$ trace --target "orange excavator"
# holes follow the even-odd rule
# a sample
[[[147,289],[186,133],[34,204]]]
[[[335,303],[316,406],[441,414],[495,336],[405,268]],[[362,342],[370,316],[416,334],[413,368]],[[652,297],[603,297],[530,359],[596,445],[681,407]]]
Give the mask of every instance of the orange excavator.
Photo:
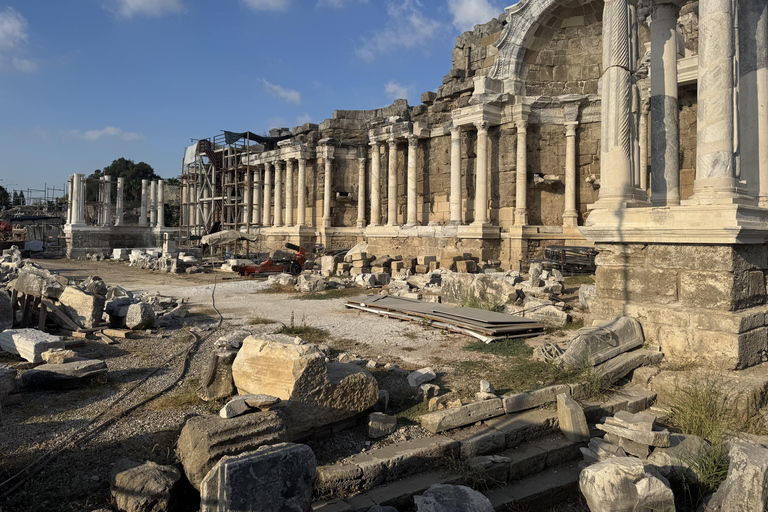
[[[246,265],[240,265],[232,269],[242,276],[247,276],[255,274],[289,273],[292,275],[297,275],[301,273],[306,262],[306,256],[304,248],[290,243],[286,243],[285,247],[297,252],[292,258],[284,259],[277,259],[269,258],[260,264]]]

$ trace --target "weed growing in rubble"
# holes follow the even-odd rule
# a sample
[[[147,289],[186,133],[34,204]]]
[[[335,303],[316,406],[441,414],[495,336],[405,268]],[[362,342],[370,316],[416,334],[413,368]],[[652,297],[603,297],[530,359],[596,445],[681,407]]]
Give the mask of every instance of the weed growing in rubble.
[[[724,381],[718,377],[710,375],[704,375],[703,379],[697,379],[696,385],[676,385],[671,401],[669,420],[670,424],[679,429],[682,433],[694,435],[706,440],[712,444],[721,444],[727,437],[729,432],[737,426],[736,418],[730,407]]]
[[[329,333],[327,330],[306,325],[306,317],[302,317],[301,323],[299,326],[295,325],[294,312],[292,312],[289,326],[285,326],[277,333],[300,337],[305,342],[311,344],[317,344],[322,343],[328,339]]]
[[[461,299],[459,306],[485,310],[495,312],[502,312],[504,309],[504,304],[494,300],[485,294],[476,294],[469,290],[468,290]]]
[[[149,408],[158,411],[183,408],[200,404],[202,401],[197,394],[197,389],[199,386],[199,380],[195,378],[186,380],[170,392],[160,397],[149,404]]]
[[[521,338],[514,338],[493,342],[488,344],[475,341],[468,342],[463,348],[463,350],[506,357],[518,357],[523,356],[527,357],[532,355],[533,349],[525,343],[525,340]]]
[[[256,316],[253,317],[248,320],[248,325],[260,325],[276,323],[274,320]]]
[[[341,288],[323,291],[321,292],[314,292],[297,295],[292,298],[302,300],[325,300],[339,298],[353,297],[373,294],[375,292],[371,290],[364,291],[356,287],[351,287],[349,288]]]

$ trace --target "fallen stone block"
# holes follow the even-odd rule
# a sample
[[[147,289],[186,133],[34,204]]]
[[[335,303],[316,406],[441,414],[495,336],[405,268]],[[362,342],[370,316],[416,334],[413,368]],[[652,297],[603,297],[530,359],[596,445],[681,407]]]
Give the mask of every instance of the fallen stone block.
[[[42,359],[47,363],[54,364],[59,364],[64,363],[67,359],[76,357],[76,353],[72,350],[58,349],[51,349],[46,351],[41,354]]]
[[[78,387],[84,385],[91,379],[107,373],[109,369],[104,361],[73,358],[67,362],[58,364],[46,364],[29,370],[22,374],[22,385],[42,389],[58,389]]]
[[[237,355],[237,350],[220,350],[212,354],[207,365],[202,377],[200,386],[197,391],[198,396],[205,401],[210,401],[229,397],[236,393],[232,372],[232,365]]]
[[[641,325],[636,319],[629,317],[618,317],[606,323],[597,326],[585,327],[578,330],[575,337],[571,341],[565,353],[557,359],[557,363],[574,368],[580,368],[587,364],[594,366],[625,352],[643,345],[644,339]]]
[[[585,468],[579,476],[579,487],[586,500],[591,512],[634,512],[644,510],[651,510],[659,512],[675,512],[674,496],[667,480],[657,472],[653,466],[645,464],[641,460],[627,457],[621,458],[617,457],[598,462]]]
[[[597,366],[594,371],[596,377],[609,384],[614,383],[621,379],[637,368],[641,366],[660,363],[663,358],[663,353],[646,350],[641,349],[623,353],[618,355],[607,361]]]
[[[768,510],[768,449],[748,443],[734,443],[729,451],[729,465],[727,477],[707,505],[707,510],[716,512]]]
[[[417,512],[493,512],[494,509],[489,499],[481,493],[468,487],[458,485],[436,484],[432,486],[420,496],[414,496],[414,500],[417,507]]]
[[[529,267],[529,277],[528,282],[530,287],[539,287],[542,285],[542,281],[541,276],[543,272],[543,264],[540,262],[532,262]]]
[[[50,349],[59,348],[64,349],[65,345],[60,336],[54,336],[38,330],[32,329],[8,329],[0,333],[0,348],[10,353],[18,355],[29,362],[36,363],[43,362],[42,353]]]
[[[3,398],[14,391],[16,387],[16,382],[17,372],[16,368],[0,363],[0,403]]]
[[[173,466],[162,466],[152,462],[142,463],[125,458],[118,461],[113,467],[111,473],[111,493],[118,511],[123,512],[166,512],[170,510],[175,510],[181,489],[181,472]]]
[[[559,425],[561,430],[568,440],[575,442],[587,442],[590,438],[590,433],[584,413],[580,405],[569,396],[563,393],[557,396],[557,408]]]
[[[656,466],[660,473],[668,479],[683,477],[688,483],[697,483],[701,477],[698,468],[692,467],[691,462],[698,459],[707,450],[712,448],[707,443],[697,436],[673,433],[670,436],[670,446],[666,448],[656,448],[647,459],[648,463]]]
[[[475,402],[458,407],[441,410],[419,416],[418,421],[424,428],[433,433],[437,433],[454,428],[456,428],[505,414],[502,399],[496,399],[486,400],[479,402]]]
[[[397,419],[396,417],[377,412],[369,414],[367,421],[368,436],[371,438],[378,438],[383,437],[392,433],[397,429]]]
[[[155,318],[155,314],[151,305],[145,302],[138,302],[140,303],[130,305],[127,312],[125,324],[127,328],[134,330],[148,329],[154,326]]]
[[[632,430],[615,425],[605,424],[597,424],[596,428],[615,435],[635,442],[657,447],[669,447],[670,443],[670,435],[669,431],[665,429],[661,431],[650,431],[652,432]]]
[[[423,384],[435,379],[436,375],[434,371],[431,367],[426,367],[410,373],[407,378],[408,383],[411,387],[416,388]]]
[[[86,328],[91,328],[100,323],[104,310],[106,299],[104,295],[93,294],[68,285],[59,298],[60,307],[63,312],[79,325]]]
[[[596,285],[591,285],[585,284],[580,286],[578,294],[579,298],[579,304],[582,309],[590,310],[595,302],[597,298],[596,289]]]
[[[322,276],[301,274],[298,279],[297,285],[300,292],[307,293],[320,291],[324,291],[327,287],[327,283]],[[329,270],[327,275],[331,275],[332,270]]]
[[[656,416],[646,411],[639,412],[634,414],[627,411],[619,411],[612,417],[606,418],[606,423],[618,426],[632,430],[645,431],[652,431],[656,420]]]
[[[227,403],[219,412],[219,416],[223,418],[233,418],[244,414],[248,412],[261,411],[267,411],[273,406],[281,402],[279,398],[267,395],[242,395],[234,398]]]
[[[648,458],[650,451],[650,445],[636,442],[620,436],[609,433],[604,434],[604,440],[607,442],[620,447],[628,454],[640,458],[644,460]]]
[[[316,475],[316,459],[311,449],[306,445],[287,443],[282,443],[269,446],[264,446],[252,452],[230,457],[224,457],[206,476],[201,485],[201,512],[257,511],[262,512],[310,512],[312,503],[312,490]]]
[[[606,440],[596,437],[590,439],[588,447],[595,454],[599,462],[609,458],[620,457],[626,457],[627,455],[625,451],[621,447],[608,442]]]
[[[56,276],[27,260],[22,268],[19,268],[18,277],[9,283],[8,288],[19,292],[28,295],[53,299],[57,300],[64,291],[68,281],[64,276]]]

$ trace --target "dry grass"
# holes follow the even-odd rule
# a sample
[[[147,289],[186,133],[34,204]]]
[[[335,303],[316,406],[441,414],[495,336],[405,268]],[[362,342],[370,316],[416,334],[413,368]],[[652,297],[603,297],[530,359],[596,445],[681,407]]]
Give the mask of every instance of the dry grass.
[[[148,407],[153,410],[160,411],[174,409],[182,409],[187,407],[200,405],[202,401],[197,394],[197,389],[199,386],[199,379],[193,378],[184,381],[174,389],[150,403]]]
[[[248,325],[261,325],[277,323],[276,321],[269,319],[257,316],[253,316],[255,317],[251,317],[248,321]]]

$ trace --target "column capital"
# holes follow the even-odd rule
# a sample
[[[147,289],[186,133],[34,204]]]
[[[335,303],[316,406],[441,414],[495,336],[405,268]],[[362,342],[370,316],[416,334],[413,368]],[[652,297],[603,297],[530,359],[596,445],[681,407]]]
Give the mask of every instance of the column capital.
[[[490,126],[490,122],[486,121],[475,122],[474,124],[478,132],[487,132]]]
[[[374,148],[378,149],[379,147],[382,143],[381,141],[375,140],[376,141],[371,141],[367,144],[373,148]]]
[[[565,125],[566,131],[566,135],[567,137],[571,137],[575,136],[579,125],[578,121],[574,122],[566,122]]]
[[[651,7],[651,24],[655,20],[667,19],[671,18],[677,21],[681,7],[686,2],[679,0],[656,0]]]
[[[526,131],[528,126],[528,122],[527,117],[525,118],[515,118],[514,121],[515,127],[518,132],[522,131]]]
[[[364,166],[367,160],[367,158],[365,157],[358,157],[358,164],[362,166]]]
[[[452,125],[450,128],[451,135],[452,137],[456,137],[460,136],[461,130],[461,126],[456,125]]]
[[[407,138],[409,148],[413,148],[417,147],[418,143],[419,137],[418,137],[414,135],[409,135]]]
[[[396,150],[398,142],[395,138],[391,138],[387,140],[387,144],[388,144],[390,150]]]

